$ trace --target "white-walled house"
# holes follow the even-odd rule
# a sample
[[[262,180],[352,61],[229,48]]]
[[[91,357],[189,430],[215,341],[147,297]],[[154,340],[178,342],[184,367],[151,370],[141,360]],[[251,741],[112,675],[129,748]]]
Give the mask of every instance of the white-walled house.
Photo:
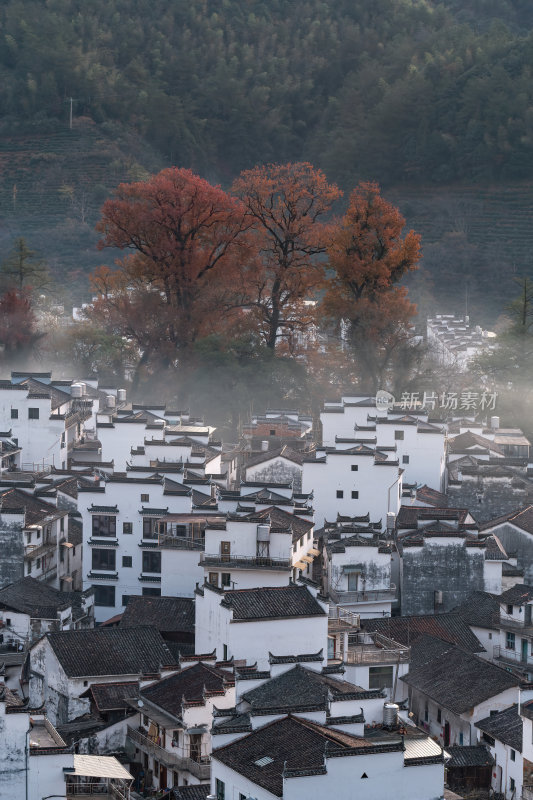
[[[277,653],[284,655],[306,652],[319,648],[327,652],[328,618],[328,604],[321,601],[306,585],[295,585],[268,587],[228,591],[206,584],[196,590],[196,628],[195,648],[197,652],[211,653],[215,649],[217,659],[225,660],[233,658],[237,661],[244,660],[262,669],[269,664],[269,654],[274,641]]]
[[[412,657],[409,672],[400,678],[409,688],[409,706],[415,721],[444,745],[473,745],[478,743],[478,734],[475,724],[493,712],[502,711],[518,701],[520,680],[504,670],[461,648],[430,636],[422,636],[411,649]]]
[[[444,761],[441,748],[426,737],[418,735],[401,737],[397,733],[377,739],[371,739],[324,726],[308,719],[287,716],[264,725],[241,738],[213,751],[212,760],[211,793],[220,800],[254,797],[258,800],[321,798],[330,796],[343,800],[351,800],[355,796],[364,796],[365,800],[380,800],[390,796],[392,786],[397,800],[432,800],[443,795]]]
[[[5,585],[28,575],[57,587],[60,585],[61,560],[59,543],[68,528],[68,512],[57,507],[43,498],[33,493],[33,489],[14,487],[0,490],[0,550],[2,554],[0,561],[0,585]]]
[[[302,472],[303,456],[301,452],[293,449],[286,445],[281,446],[283,447],[272,450],[267,450],[252,456],[245,461],[241,471],[244,476],[245,481],[270,481],[287,482],[292,481],[294,492],[300,492],[302,487]]]
[[[48,468],[52,466],[65,468],[72,448],[81,439],[84,424],[93,417],[95,400],[73,390],[73,381],[53,381],[51,373],[12,372],[9,379],[0,380],[0,430],[9,431],[22,451],[21,462],[24,469]]]
[[[131,702],[138,713],[128,722],[127,737],[135,748],[135,760],[141,763],[146,775],[152,773],[151,787],[156,790],[178,786],[199,784],[208,781],[210,776],[211,734],[213,708],[230,708],[235,706],[235,681],[232,670],[199,660],[191,665],[183,664],[183,669],[175,674],[143,688],[137,700]]]
[[[320,528],[326,520],[336,519],[337,514],[351,517],[369,514],[371,518],[385,522],[388,513],[397,514],[401,505],[403,472],[394,452],[384,452],[361,443],[344,447],[316,449],[316,453],[304,459],[302,486],[304,494],[313,492],[316,524]]]
[[[317,551],[314,547],[313,531],[314,527],[313,521],[275,506],[270,506],[257,513],[226,514],[225,519],[216,519],[207,522],[205,529],[205,553],[200,556],[204,571],[204,580],[212,585],[224,588],[244,589],[265,586],[286,586],[291,578],[308,577]]]
[[[0,685],[0,751],[2,755],[0,762],[0,800],[14,800],[20,798],[65,797],[69,800],[91,791],[89,785],[99,784],[100,788],[119,800],[127,800],[133,777],[114,757],[79,756],[67,746],[41,708],[34,709],[25,705],[18,696],[4,686]]]
[[[531,756],[533,748],[531,735],[528,742],[524,741],[525,747],[523,752],[523,726],[524,721],[520,713],[521,706],[517,703],[504,710],[493,713],[481,720],[477,721],[475,725],[479,732],[480,740],[489,750],[494,759],[492,786],[493,791],[501,794],[507,800],[514,800],[522,797],[522,790],[524,779],[524,760],[531,762]],[[531,774],[531,766],[529,772]]]
[[[329,595],[336,604],[356,612],[362,617],[390,616],[392,603],[396,598],[396,588],[391,582],[391,566],[392,546],[379,533],[375,532],[373,536],[355,533],[353,535],[328,533],[327,543],[324,551],[325,593]]]
[[[89,685],[114,682],[118,683],[151,680],[172,673],[179,668],[174,657],[161,635],[155,628],[146,626],[137,628],[100,628],[48,633],[31,647],[27,666],[23,675],[32,707],[46,706],[48,716],[54,724],[68,723],[90,711],[90,702],[85,693]]]
[[[203,569],[198,566],[200,553],[195,542],[188,548],[187,530],[194,530],[185,519],[185,536],[177,537],[172,535],[172,515],[192,516],[192,491],[190,487],[162,476],[135,478],[112,475],[98,484],[79,487],[78,503],[83,522],[83,587],[95,586],[95,620],[100,623],[123,611],[131,595],[159,595],[192,596],[196,583],[203,579]],[[160,546],[159,522],[164,520],[164,527]],[[200,513],[198,517],[199,525],[205,516]],[[174,530],[179,523],[175,519]]]

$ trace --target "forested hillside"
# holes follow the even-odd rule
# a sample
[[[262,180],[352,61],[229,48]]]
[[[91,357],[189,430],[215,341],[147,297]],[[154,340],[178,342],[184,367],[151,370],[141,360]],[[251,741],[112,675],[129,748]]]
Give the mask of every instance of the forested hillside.
[[[502,187],[533,178],[533,9],[527,0],[288,0],[42,0],[7,0],[0,6],[0,160],[2,171],[0,186],[1,244],[6,247],[12,235],[23,233],[47,256],[47,242],[56,226],[69,247],[50,243],[55,269],[65,275],[94,264],[92,229],[101,203],[115,183],[170,164],[191,167],[205,177],[227,185],[243,169],[261,163],[308,159],[347,190],[361,179],[379,180],[385,189],[390,187],[410,223],[413,188],[420,186],[431,201],[428,242],[441,241],[432,225],[440,218],[433,188],[468,184],[467,199],[477,185]],[[519,272],[527,268],[523,244],[515,254],[512,219],[507,256]],[[479,259],[479,243],[473,242],[478,256],[476,271],[493,267]],[[432,284],[438,293],[441,277],[432,268]],[[73,264],[78,232],[81,253]],[[72,107],[73,129],[68,126]]]

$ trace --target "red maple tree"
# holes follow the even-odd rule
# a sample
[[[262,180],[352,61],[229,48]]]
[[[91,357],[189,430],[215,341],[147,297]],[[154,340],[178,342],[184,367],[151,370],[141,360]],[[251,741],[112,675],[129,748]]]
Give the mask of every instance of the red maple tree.
[[[132,251],[132,255],[119,263],[117,271],[102,269],[93,274],[93,285],[101,296],[94,307],[101,319],[108,318],[113,325],[122,327],[125,335],[135,338],[145,353],[158,341],[161,347],[168,342],[171,359],[184,352],[197,338],[209,332],[213,323],[220,323],[220,296],[232,283],[244,247],[245,209],[239,201],[186,169],[168,168],[146,181],[119,185],[114,197],[105,202],[97,229],[103,234],[99,246]]]
[[[342,192],[333,184],[328,183],[325,174],[308,163],[291,163],[283,165],[258,166],[243,172],[233,185],[232,190],[242,202],[253,225],[251,238],[255,257],[246,263],[242,273],[241,305],[250,310],[268,348],[274,350],[280,339],[307,326],[313,318],[306,301],[313,299],[315,291],[323,277],[323,267],[318,256],[326,250],[329,227],[322,221]]]

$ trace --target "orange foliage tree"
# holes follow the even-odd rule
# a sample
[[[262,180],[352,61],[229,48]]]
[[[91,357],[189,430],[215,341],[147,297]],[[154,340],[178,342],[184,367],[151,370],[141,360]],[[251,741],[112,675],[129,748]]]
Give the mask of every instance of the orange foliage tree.
[[[322,308],[325,316],[336,323],[343,319],[346,326],[347,336],[356,359],[356,365],[363,385],[375,391],[387,377],[387,373],[395,359],[405,367],[409,359],[412,340],[411,321],[416,312],[416,306],[408,300],[407,290],[397,284],[410,271],[416,269],[420,256],[420,236],[411,231],[402,237],[405,221],[398,209],[381,196],[378,185],[374,183],[361,183],[351,194],[348,209],[336,227],[328,247],[329,266],[332,272],[325,286]]]
[[[32,306],[29,294],[24,290],[20,291],[13,289],[8,291],[0,297],[0,344],[3,361],[8,362],[31,354],[37,342],[44,335],[36,330],[37,321]]]
[[[326,250],[329,226],[322,220],[342,193],[335,185],[328,183],[324,174],[307,163],[260,166],[243,172],[233,185],[232,191],[246,207],[248,218],[252,223],[251,238],[254,257],[243,263],[241,290],[239,304],[250,312],[266,346],[273,351],[281,340],[288,342],[295,332],[303,329],[313,320],[305,301],[311,300],[323,277],[323,266],[318,257]]]
[[[186,169],[168,168],[146,181],[119,185],[114,196],[104,203],[101,219],[96,228],[103,234],[99,247],[113,247],[131,251],[131,255],[119,262],[117,270],[100,269],[92,275],[93,285],[99,294],[92,313],[102,322],[136,341],[143,354],[142,361],[148,362],[156,351],[170,363],[185,359],[188,349],[198,338],[211,332],[213,324],[220,330],[220,298],[233,283],[238,263],[243,257],[244,240],[242,234],[247,225],[245,209],[239,201]]]

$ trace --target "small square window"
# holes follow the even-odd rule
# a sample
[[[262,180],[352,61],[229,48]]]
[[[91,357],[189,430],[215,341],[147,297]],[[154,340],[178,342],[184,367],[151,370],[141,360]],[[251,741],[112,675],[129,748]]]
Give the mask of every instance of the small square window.
[[[513,606],[512,604],[508,604],[507,607],[507,613],[508,615],[512,615],[513,613]]]
[[[437,722],[440,723],[441,723],[442,719],[442,713],[440,708],[438,708],[437,713]]]
[[[39,419],[39,408],[30,408],[32,407],[28,408],[28,418],[31,419]]]
[[[510,791],[513,792],[514,792],[515,788],[515,780],[512,778],[510,778]]]
[[[132,534],[133,532],[133,523],[131,522],[124,522],[123,525],[123,534]]]
[[[342,499],[344,495],[344,494],[343,490],[337,490],[336,492],[336,496],[338,499]]]
[[[352,464],[351,467],[351,471],[358,471],[358,465],[356,464]]]
[[[270,429],[270,436],[275,436],[276,434],[276,433],[275,429]]]
[[[510,749],[510,759],[511,761],[515,761],[516,759],[516,753],[514,749]]]
[[[123,556],[122,559],[122,566],[125,567],[132,567],[132,556]]]
[[[161,595],[161,590],[160,588],[150,587],[143,587],[142,592],[142,596],[153,597],[160,597]]]
[[[11,419],[18,419],[18,409],[14,408],[11,408]]]
[[[402,455],[402,463],[405,464],[409,464],[409,457],[408,455],[404,455],[403,457]]]
[[[218,573],[214,572],[210,572],[209,575],[208,580],[209,584],[214,586],[218,586]]]
[[[229,587],[231,583],[231,574],[229,573],[221,573],[221,586],[225,587]]]
[[[404,440],[404,431],[402,430],[395,430],[395,440]]]
[[[142,493],[141,496],[141,502],[149,502],[149,494]]]
[[[358,499],[359,497],[359,493],[357,490],[353,490],[351,493],[352,500],[353,499]]]

